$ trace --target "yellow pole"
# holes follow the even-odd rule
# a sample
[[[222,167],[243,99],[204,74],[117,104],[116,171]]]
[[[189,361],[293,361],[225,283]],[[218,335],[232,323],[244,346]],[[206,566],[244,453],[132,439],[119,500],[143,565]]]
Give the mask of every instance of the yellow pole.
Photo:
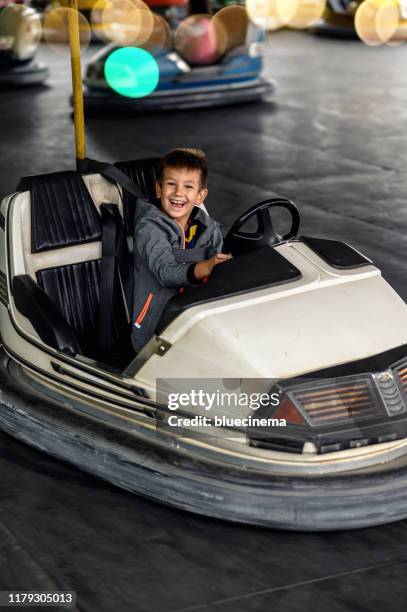
[[[72,87],[73,93],[73,106],[75,133],[76,159],[81,160],[85,158],[85,135],[84,118],[83,97],[81,71],[80,52],[80,43],[78,15],[77,0],[68,0],[69,16],[69,34],[71,58]]]

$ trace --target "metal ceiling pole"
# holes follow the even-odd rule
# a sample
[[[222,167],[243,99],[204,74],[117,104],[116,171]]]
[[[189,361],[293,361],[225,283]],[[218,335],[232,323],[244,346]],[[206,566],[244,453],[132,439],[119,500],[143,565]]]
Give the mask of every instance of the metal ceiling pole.
[[[73,106],[75,133],[76,159],[77,161],[85,159],[85,130],[84,117],[83,96],[81,72],[79,26],[77,0],[68,0],[69,16],[68,15],[69,27],[69,34],[71,61],[72,87],[73,95]]]

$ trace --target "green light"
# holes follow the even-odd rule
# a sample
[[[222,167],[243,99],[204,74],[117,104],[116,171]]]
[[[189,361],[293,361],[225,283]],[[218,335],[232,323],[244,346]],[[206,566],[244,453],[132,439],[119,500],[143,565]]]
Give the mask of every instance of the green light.
[[[132,98],[138,98],[146,96],[153,92],[157,86],[159,79],[159,70],[157,62],[152,55],[143,49],[132,47],[123,47],[112,52],[107,59],[104,68],[105,78],[110,87],[120,95]]]

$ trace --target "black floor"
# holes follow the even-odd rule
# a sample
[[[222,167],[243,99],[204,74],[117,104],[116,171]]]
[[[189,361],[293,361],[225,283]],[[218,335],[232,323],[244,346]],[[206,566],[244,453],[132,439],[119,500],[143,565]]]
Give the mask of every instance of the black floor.
[[[353,532],[301,534],[242,527],[203,519],[166,508],[115,489],[0,435],[0,589],[72,589],[77,591],[79,611],[156,612],[200,610],[204,612],[303,611],[399,612],[406,610],[407,522]],[[267,57],[267,72],[279,81],[274,102],[200,112],[89,118],[87,126],[88,154],[107,161],[160,154],[177,145],[204,147],[210,163],[210,211],[227,228],[240,212],[273,193],[290,197],[300,205],[304,233],[345,239],[373,259],[396,289],[406,299],[407,241],[407,143],[407,95],[406,48],[368,48],[354,41],[325,40],[291,32],[274,35]],[[20,175],[73,167],[73,133],[68,104],[68,62],[43,48],[40,54],[53,70],[48,87],[0,93],[0,196],[12,191]]]

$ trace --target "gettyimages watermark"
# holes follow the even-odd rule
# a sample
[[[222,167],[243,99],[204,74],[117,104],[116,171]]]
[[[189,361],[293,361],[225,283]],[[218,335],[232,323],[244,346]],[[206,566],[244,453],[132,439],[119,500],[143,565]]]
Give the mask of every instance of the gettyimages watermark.
[[[281,397],[278,391],[273,390],[273,382],[269,379],[157,379],[157,399],[160,409],[157,414],[157,428],[170,430],[181,437],[201,436],[241,437],[254,428],[268,435],[286,426],[286,420],[275,414],[280,404]]]
[[[239,439],[254,446],[265,444],[270,448],[300,453],[304,447],[309,452],[328,452],[367,445],[375,441],[385,441],[401,435],[393,421],[377,428],[377,418],[381,413],[387,422],[386,412],[394,408],[394,396],[390,407],[373,378],[364,375],[353,380],[328,378],[268,379],[157,379],[157,401],[156,426],[158,431],[166,430],[182,438],[211,437]],[[401,396],[398,401],[404,406]]]

